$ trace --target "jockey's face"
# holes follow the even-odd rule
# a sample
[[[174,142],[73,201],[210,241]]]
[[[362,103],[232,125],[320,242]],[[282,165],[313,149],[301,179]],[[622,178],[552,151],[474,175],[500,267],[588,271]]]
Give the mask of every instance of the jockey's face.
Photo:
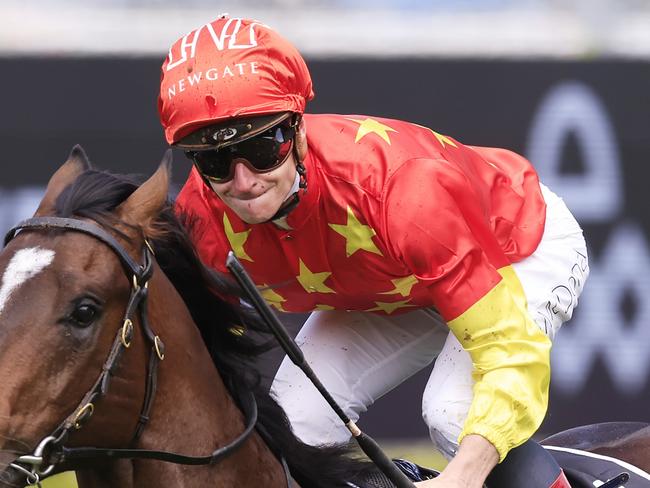
[[[218,196],[244,221],[250,224],[262,223],[270,219],[278,210],[287,197],[295,179],[296,173],[296,163],[293,152],[282,165],[272,171],[264,173],[253,172],[243,161],[234,160],[233,178],[223,183],[218,183],[210,180],[210,185]]]
[[[307,153],[306,125],[301,118],[290,147],[291,148],[283,163],[271,171],[257,172],[251,162],[241,157],[235,156],[230,165],[228,175],[224,174],[221,181],[215,178],[218,168],[211,167],[208,163],[207,168],[215,173],[204,175],[213,190],[242,220],[250,224],[255,224],[267,221],[274,215],[289,196],[297,175],[296,164],[296,156],[303,162]],[[277,150],[278,146],[271,147]]]

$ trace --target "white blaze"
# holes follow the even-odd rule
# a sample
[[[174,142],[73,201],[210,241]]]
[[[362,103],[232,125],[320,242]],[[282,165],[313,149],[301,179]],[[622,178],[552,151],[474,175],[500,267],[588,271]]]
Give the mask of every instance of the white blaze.
[[[25,282],[40,272],[54,260],[55,252],[51,250],[36,247],[18,250],[14,255],[5,270],[0,289],[0,312],[2,312],[12,293]]]

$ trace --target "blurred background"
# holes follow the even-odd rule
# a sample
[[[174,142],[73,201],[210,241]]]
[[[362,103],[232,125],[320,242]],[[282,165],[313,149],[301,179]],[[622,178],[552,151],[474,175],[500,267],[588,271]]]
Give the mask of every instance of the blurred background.
[[[553,350],[554,362],[550,410],[540,433],[548,434],[580,424],[617,420],[649,421],[650,333],[650,217],[646,200],[650,171],[650,1],[644,0],[242,0],[227,2],[202,0],[26,1],[0,0],[0,232],[33,212],[50,175],[64,161],[72,145],[81,143],[96,166],[118,172],[152,173],[166,148],[155,110],[160,66],[172,41],[225,12],[232,16],[253,17],[271,26],[293,42],[306,57],[313,77],[316,96],[307,111],[373,115],[411,120],[469,144],[505,147],[526,155],[540,172],[543,182],[563,197],[583,226],[590,250],[591,275],[573,320],[562,329]],[[429,373],[425,370],[379,401],[363,418],[361,424],[374,437],[402,451],[417,445],[427,446],[427,431],[420,417],[420,396]],[[175,155],[175,185],[181,185],[190,167],[179,153]],[[268,357],[268,377],[272,375],[282,355],[275,353]],[[295,331],[304,317],[284,317]]]

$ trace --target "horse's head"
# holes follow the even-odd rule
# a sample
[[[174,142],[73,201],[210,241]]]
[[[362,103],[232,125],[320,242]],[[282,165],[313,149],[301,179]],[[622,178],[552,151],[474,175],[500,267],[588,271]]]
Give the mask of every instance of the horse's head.
[[[60,436],[66,426],[66,442],[70,444],[90,443],[88,436],[92,432],[92,446],[127,445],[134,435],[145,394],[145,384],[141,379],[147,369],[150,345],[146,340],[139,340],[139,329],[123,326],[128,300],[133,297],[133,290],[144,283],[135,283],[131,271],[115,250],[100,239],[83,231],[45,225],[23,227],[0,253],[0,402],[0,469],[20,455],[32,452],[46,435]],[[34,217],[65,217],[88,223],[107,232],[138,268],[145,261],[145,238],[152,230],[152,223],[166,201],[169,182],[170,153],[166,155],[157,172],[140,187],[133,186],[130,193],[114,208],[102,207],[101,172],[84,187],[69,186],[91,167],[82,149],[76,146],[68,159],[52,177]],[[69,202],[80,200],[71,191],[97,193],[97,207],[74,208]],[[110,363],[114,371],[99,378]],[[124,417],[132,419],[131,425],[124,428]],[[108,361],[113,353],[122,357],[112,362]],[[92,428],[93,424],[102,426],[101,433]],[[126,374],[136,368],[140,375]],[[133,324],[141,320],[134,312]],[[103,395],[109,384],[111,395]],[[115,417],[120,417],[119,429]],[[93,391],[101,394],[88,396]]]

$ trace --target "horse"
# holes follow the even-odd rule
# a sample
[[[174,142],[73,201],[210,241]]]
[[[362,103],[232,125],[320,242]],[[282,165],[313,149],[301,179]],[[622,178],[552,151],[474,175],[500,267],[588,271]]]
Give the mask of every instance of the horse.
[[[7,245],[0,254],[0,382],[3,386],[0,413],[0,487],[22,486],[60,470],[76,470],[79,488],[174,486],[184,488],[204,486],[272,487],[325,487],[348,486],[344,480],[374,469],[339,447],[314,448],[300,443],[292,433],[285,415],[261,385],[253,360],[268,347],[267,331],[240,302],[235,285],[205,267],[200,261],[168,199],[171,155],[170,150],[155,173],[140,186],[127,178],[92,169],[83,149],[75,147],[66,162],[52,176],[34,217],[10,232]]]
[[[75,147],[67,160],[51,178],[35,216],[9,232],[8,243],[0,255],[0,380],[4,388],[0,406],[0,487],[20,486],[62,470],[76,470],[80,488],[173,486],[187,488],[209,485],[270,488],[290,486],[319,487],[351,486],[346,480],[380,477],[373,467],[355,458],[343,447],[314,448],[296,439],[282,410],[261,386],[254,359],[269,347],[268,331],[240,301],[240,290],[228,279],[208,269],[199,259],[185,230],[193,224],[176,215],[167,197],[170,177],[170,152],[154,175],[140,185],[130,178],[94,170],[80,147]],[[611,424],[578,428],[546,439],[545,444],[612,455],[647,472],[650,468],[650,430],[646,424]]]

